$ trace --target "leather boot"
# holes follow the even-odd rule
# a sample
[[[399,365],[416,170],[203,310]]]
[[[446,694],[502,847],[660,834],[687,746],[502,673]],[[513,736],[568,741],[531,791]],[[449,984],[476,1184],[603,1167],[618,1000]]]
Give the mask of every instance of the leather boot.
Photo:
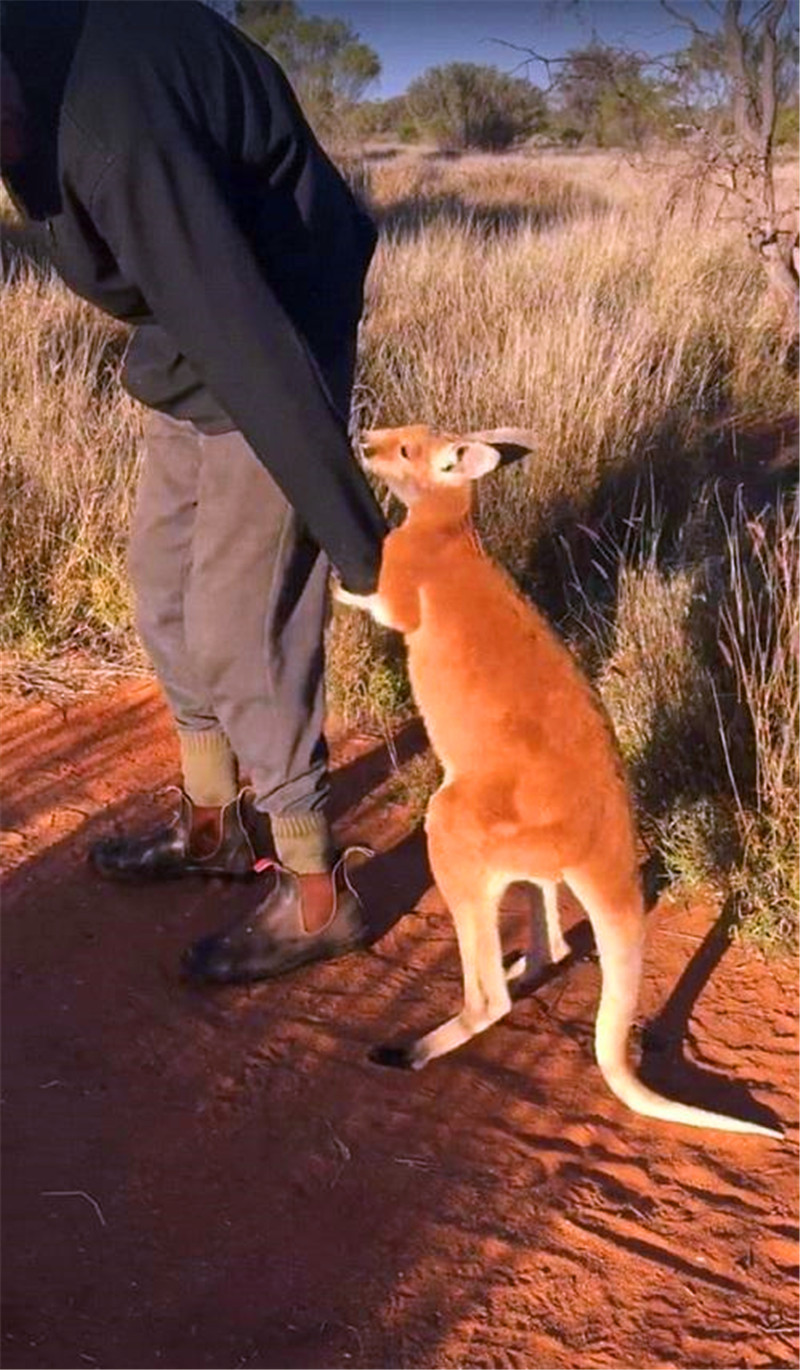
[[[90,848],[89,859],[95,870],[106,878],[118,880],[144,880],[177,878],[188,875],[223,876],[242,878],[252,875],[259,857],[271,855],[263,828],[256,827],[260,816],[250,811],[245,791],[219,810],[218,839],[215,845],[192,843],[197,836],[194,806],[186,794],[179,789],[179,808],[172,821],[144,835],[127,835],[98,841]],[[205,833],[209,827],[206,816]]]
[[[294,872],[276,862],[269,863],[273,882],[264,899],[251,911],[237,917],[226,929],[198,941],[183,954],[183,967],[193,978],[214,983],[247,983],[276,977],[308,963],[342,956],[365,945],[368,933],[360,901],[349,879],[346,868],[348,858],[355,851],[371,854],[364,848],[348,848],[338,859],[330,873],[329,916],[326,923],[316,931],[307,931],[304,915],[304,894],[319,898],[319,875],[305,876]]]

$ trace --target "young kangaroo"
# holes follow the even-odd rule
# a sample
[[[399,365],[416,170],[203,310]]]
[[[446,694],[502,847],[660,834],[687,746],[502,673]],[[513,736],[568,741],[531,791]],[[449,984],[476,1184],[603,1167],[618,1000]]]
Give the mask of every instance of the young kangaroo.
[[[511,882],[533,882],[543,890],[551,959],[559,960],[569,951],[559,928],[556,897],[558,883],[567,883],[590,917],[602,966],[602,988],[595,1032],[597,1062],[612,1092],[635,1112],[659,1119],[736,1132],[780,1136],[771,1129],[663,1098],[642,1084],[628,1062],[627,1045],[640,985],[645,925],[630,795],[610,724],[594,692],[565,647],[538,612],[516,590],[509,577],[484,554],[471,521],[471,482],[507,459],[531,450],[530,436],[509,430],[460,438],[416,426],[364,434],[364,460],[408,508],[405,520],[385,541],[378,590],[368,597],[337,590],[340,601],[370,611],[377,621],[406,635],[411,684],[433,748],[444,767],[444,781],[430,802],[425,821],[431,868],[455,922],[463,973],[463,1011],[404,1049],[386,1048],[375,1057],[385,1063],[419,1068],[499,1021],[512,1007],[507,983],[526,966],[504,970],[498,924],[500,899]],[[532,951],[526,970],[537,970]]]

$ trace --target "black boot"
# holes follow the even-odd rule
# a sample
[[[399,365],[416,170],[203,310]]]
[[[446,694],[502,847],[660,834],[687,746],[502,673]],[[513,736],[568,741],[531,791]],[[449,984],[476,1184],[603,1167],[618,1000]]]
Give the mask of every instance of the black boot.
[[[250,912],[239,916],[223,931],[200,940],[184,952],[183,967],[194,978],[213,983],[246,983],[276,977],[310,962],[335,958],[364,946],[369,936],[360,901],[347,875],[345,862],[353,851],[373,854],[364,848],[348,848],[339,858],[330,873],[329,916],[324,926],[313,932],[307,932],[303,917],[304,883],[319,878],[300,875],[277,863],[272,863],[273,884],[263,901]]]
[[[244,792],[219,810],[219,840],[215,848],[207,854],[197,855],[191,851],[194,805],[181,789],[179,809],[172,821],[147,834],[117,837],[98,841],[90,848],[89,860],[97,872],[107,878],[119,880],[169,879],[189,875],[222,876],[243,878],[252,874],[258,860],[272,852],[266,847],[264,829],[259,832],[256,825],[262,816],[249,811]]]

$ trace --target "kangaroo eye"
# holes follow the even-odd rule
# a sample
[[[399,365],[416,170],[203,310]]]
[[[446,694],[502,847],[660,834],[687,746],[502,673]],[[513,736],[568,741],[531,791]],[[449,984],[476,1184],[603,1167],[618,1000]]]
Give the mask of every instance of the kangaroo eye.
[[[409,454],[407,448],[402,444],[399,450],[401,458],[405,460],[409,460]]]

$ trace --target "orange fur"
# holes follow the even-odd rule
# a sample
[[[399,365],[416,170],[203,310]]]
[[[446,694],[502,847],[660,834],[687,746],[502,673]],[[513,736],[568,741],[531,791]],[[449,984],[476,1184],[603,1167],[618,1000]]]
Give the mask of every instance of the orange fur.
[[[510,578],[484,554],[470,518],[472,480],[497,465],[504,450],[529,450],[528,436],[509,430],[460,438],[418,426],[365,434],[365,460],[408,507],[406,520],[386,538],[377,593],[363,598],[339,592],[343,601],[369,609],[379,621],[405,634],[411,685],[432,745],[444,767],[444,783],[430,803],[426,821],[431,867],[455,920],[464,974],[464,1007],[459,1014],[415,1043],[405,1063],[418,1068],[497,1021],[511,1008],[498,931],[498,903],[509,882],[523,880],[540,884],[545,891],[551,956],[567,951],[557,923],[555,887],[565,881],[585,906],[594,928],[604,978],[595,1036],[598,1062],[611,1089],[636,1112],[695,1125],[780,1136],[756,1125],[667,1100],[642,1085],[627,1062],[627,1040],[638,996],[644,936],[644,916],[629,790],[611,725],[598,697],[563,644],[538,611],[519,594]]]

